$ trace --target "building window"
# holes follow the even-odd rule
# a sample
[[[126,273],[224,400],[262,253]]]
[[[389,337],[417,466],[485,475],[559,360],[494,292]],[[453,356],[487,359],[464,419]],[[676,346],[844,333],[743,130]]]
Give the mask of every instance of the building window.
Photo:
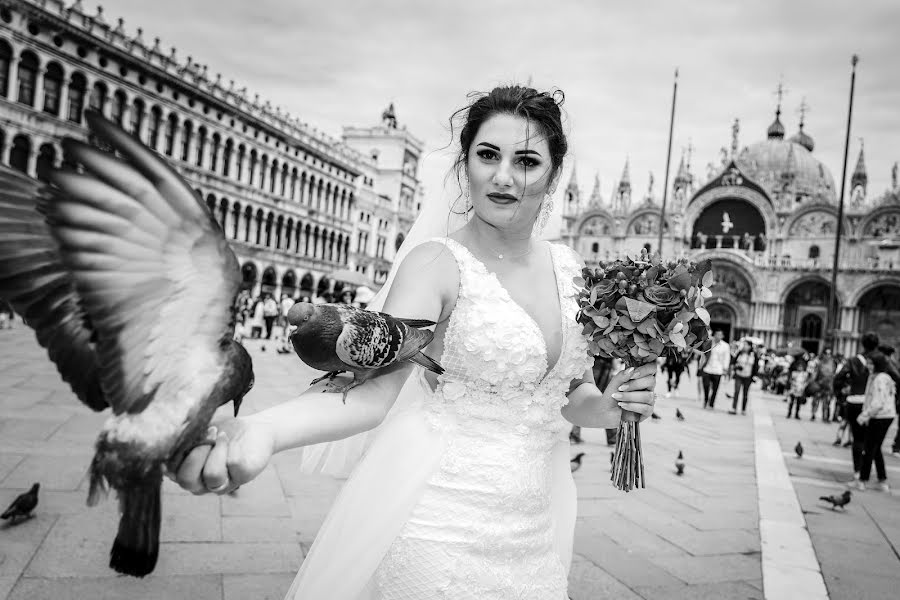
[[[164,152],[167,156],[172,156],[174,151],[174,138],[177,125],[177,118],[173,113],[168,119],[165,131]]]
[[[197,151],[195,165],[202,168],[203,159],[203,155],[205,150],[206,142],[207,131],[205,127],[201,127],[198,131]]]
[[[7,42],[0,40],[0,95],[5,97],[8,95],[9,79],[9,75],[13,54],[11,46]]]
[[[809,259],[818,259],[820,256],[820,250],[818,246],[816,245],[812,245],[809,249]]]
[[[596,254],[597,253],[599,252],[599,243],[595,242],[591,244],[591,252]]]
[[[85,78],[80,73],[75,73],[71,78],[68,89],[68,100],[67,119],[72,122],[80,124],[82,120],[82,115],[84,108],[84,102],[86,86]]]
[[[59,114],[63,75],[62,68],[55,62],[49,64],[45,74],[44,83],[44,102],[43,111],[55,116]]]
[[[38,63],[37,56],[30,52],[24,52],[20,58],[18,72],[18,93],[17,102],[31,106],[34,105]]]
[[[227,140],[223,150],[222,165],[222,173],[224,177],[228,177],[230,169],[230,163],[233,150],[233,143],[231,139]]]
[[[148,144],[151,148],[156,149],[158,142],[158,137],[162,119],[161,110],[158,106],[154,106],[151,110],[151,115],[148,132]]]
[[[100,82],[97,82],[92,91],[89,103],[91,109],[102,113],[105,106],[107,95],[107,89],[104,83]]]
[[[189,159],[190,144],[192,136],[192,124],[190,121],[186,121],[183,125],[182,135],[182,139],[181,160],[187,162]]]
[[[210,152],[210,160],[209,171],[215,172],[217,168],[218,160],[218,156],[220,144],[220,137],[218,133],[215,133],[212,137]]]
[[[114,98],[111,116],[113,121],[122,128],[124,118],[127,100],[126,94],[122,90],[117,90],[114,95]]]
[[[144,102],[140,99],[135,99],[132,109],[131,118],[131,133],[137,137],[140,137],[140,131],[142,124],[144,113]]]

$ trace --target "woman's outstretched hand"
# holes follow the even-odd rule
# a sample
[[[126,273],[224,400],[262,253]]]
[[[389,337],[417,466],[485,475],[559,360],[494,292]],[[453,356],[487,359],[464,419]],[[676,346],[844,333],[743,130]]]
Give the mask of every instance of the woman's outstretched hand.
[[[654,410],[657,367],[656,361],[639,366],[625,369],[612,376],[604,393],[613,399],[621,409],[639,414],[641,422],[649,417]]]
[[[199,445],[188,453],[180,465],[169,464],[167,475],[183,488],[197,495],[209,493],[225,494],[252,480],[262,472],[268,464],[274,449],[274,440],[268,429],[259,423],[240,418],[232,418],[211,425],[206,438],[215,444]]]

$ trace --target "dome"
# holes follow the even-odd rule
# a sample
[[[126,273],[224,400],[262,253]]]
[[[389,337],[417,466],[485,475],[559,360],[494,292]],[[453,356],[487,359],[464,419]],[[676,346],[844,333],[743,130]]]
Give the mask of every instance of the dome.
[[[798,144],[802,146],[811,152],[813,151],[815,146],[812,137],[805,133],[802,128],[796,134],[790,138],[790,141]]]
[[[775,122],[774,120],[767,130],[767,134],[769,139],[783,139],[785,134],[785,129],[779,118],[780,114],[780,109],[776,114]]]
[[[743,149],[736,159],[737,164],[744,173],[768,191],[771,197],[775,198],[777,192],[783,190],[786,183],[790,183],[790,191],[794,194],[807,196],[814,201],[836,203],[836,193],[833,177],[827,167],[812,155],[809,149],[798,141],[770,138],[751,145]]]

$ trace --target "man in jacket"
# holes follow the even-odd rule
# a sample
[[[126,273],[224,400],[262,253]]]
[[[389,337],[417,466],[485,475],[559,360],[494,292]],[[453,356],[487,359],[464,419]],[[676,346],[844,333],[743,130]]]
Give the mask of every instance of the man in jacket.
[[[728,370],[730,366],[731,354],[729,344],[724,341],[724,333],[720,330],[715,330],[711,351],[709,351],[708,358],[702,370],[704,401],[704,408],[714,409],[714,404],[721,378]]]

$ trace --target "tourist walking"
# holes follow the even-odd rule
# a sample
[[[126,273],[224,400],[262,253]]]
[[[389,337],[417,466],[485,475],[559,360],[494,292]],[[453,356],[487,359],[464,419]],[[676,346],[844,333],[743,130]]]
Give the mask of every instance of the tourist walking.
[[[730,414],[737,414],[737,408],[740,394],[743,393],[743,399],[741,405],[741,413],[746,414],[748,399],[749,389],[758,372],[758,360],[749,342],[744,341],[734,358],[733,370],[734,388],[733,405]]]
[[[886,492],[890,492],[881,446],[892,423],[897,414],[895,403],[896,397],[896,384],[888,373],[888,361],[883,353],[876,351],[869,354],[867,364],[870,375],[865,394],[862,411],[856,419],[858,423],[866,428],[863,453],[859,479],[850,483],[859,490],[865,490],[874,463],[878,480],[876,489]]]
[[[809,375],[807,369],[807,362],[805,357],[797,357],[789,368],[789,373],[790,387],[788,396],[789,400],[787,418],[791,418],[792,412],[795,419],[800,419],[799,412],[801,406],[806,403],[806,391],[809,380]]]
[[[822,416],[823,422],[827,423],[831,421],[831,408],[833,380],[836,369],[836,365],[835,360],[830,349],[825,349],[819,358],[815,369],[814,380],[818,387],[818,391],[813,396],[811,406],[811,420],[815,421],[818,407],[821,406]]]
[[[721,378],[729,369],[731,356],[730,345],[724,341],[724,333],[720,330],[715,330],[713,343],[702,371],[704,407],[713,409]]]

